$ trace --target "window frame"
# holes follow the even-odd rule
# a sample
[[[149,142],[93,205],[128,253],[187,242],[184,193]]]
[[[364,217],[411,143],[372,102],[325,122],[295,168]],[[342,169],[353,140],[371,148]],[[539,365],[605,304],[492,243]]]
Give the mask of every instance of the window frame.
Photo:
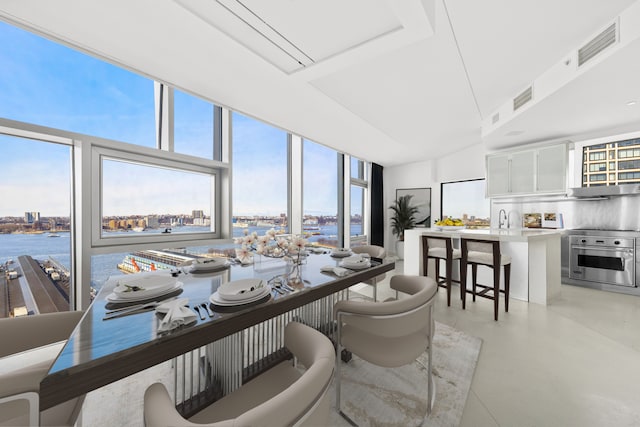
[[[196,243],[204,240],[221,239],[221,212],[223,203],[220,199],[222,194],[221,180],[222,170],[229,167],[221,162],[193,157],[177,153],[137,146],[131,146],[125,143],[113,142],[109,144],[91,144],[91,246],[95,248],[159,243],[170,244],[177,242],[190,241]],[[214,181],[211,190],[211,225],[215,231],[195,233],[155,234],[124,236],[103,236],[102,231],[103,208],[102,203],[102,187],[103,181],[102,166],[105,159],[192,173],[198,173],[211,176]]]

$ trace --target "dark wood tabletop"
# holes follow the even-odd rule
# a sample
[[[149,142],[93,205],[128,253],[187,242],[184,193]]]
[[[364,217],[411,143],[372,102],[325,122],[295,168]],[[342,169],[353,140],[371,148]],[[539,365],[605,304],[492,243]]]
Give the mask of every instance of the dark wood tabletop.
[[[210,306],[214,311],[214,317],[199,318],[195,324],[163,334],[156,332],[161,319],[153,310],[110,320],[103,320],[108,302],[107,297],[116,285],[117,278],[107,281],[85,314],[40,386],[40,409],[43,410],[111,383],[294,309],[394,269],[394,262],[373,262],[370,268],[354,272],[344,277],[338,277],[330,273],[321,272],[322,266],[337,266],[340,260],[327,254],[310,254],[302,266],[302,281],[295,291],[282,295],[274,292],[268,301],[232,310],[224,309],[217,310],[215,306]],[[285,272],[284,264],[266,262],[247,266],[233,265],[221,271],[206,274],[184,273],[178,274],[178,280],[183,283],[183,292],[177,297],[189,299],[189,305],[209,302],[209,298],[221,283],[243,279],[254,278],[270,279]]]

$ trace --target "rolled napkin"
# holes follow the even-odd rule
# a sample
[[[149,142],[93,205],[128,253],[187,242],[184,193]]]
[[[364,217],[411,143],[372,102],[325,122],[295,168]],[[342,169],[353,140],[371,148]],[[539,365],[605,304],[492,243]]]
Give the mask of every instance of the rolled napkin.
[[[340,267],[328,266],[324,266],[320,268],[322,272],[329,272],[334,274],[339,277],[343,277],[351,273],[351,271],[345,268]]]
[[[169,331],[183,325],[189,324],[197,320],[197,315],[190,309],[186,306],[189,301],[187,297],[175,300],[166,302],[160,305],[156,308],[156,312],[165,314],[158,328],[158,332],[164,332]]]

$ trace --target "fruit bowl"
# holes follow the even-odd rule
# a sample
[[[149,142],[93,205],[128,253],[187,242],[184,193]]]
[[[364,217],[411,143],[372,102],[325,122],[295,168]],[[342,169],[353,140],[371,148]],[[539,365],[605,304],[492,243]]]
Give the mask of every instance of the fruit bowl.
[[[439,230],[458,230],[466,228],[466,226],[465,225],[455,226],[440,225],[436,225],[433,227]]]

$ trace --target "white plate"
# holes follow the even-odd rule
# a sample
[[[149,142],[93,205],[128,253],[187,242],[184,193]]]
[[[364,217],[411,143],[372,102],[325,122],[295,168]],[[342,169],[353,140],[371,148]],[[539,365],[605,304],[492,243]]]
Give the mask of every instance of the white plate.
[[[257,301],[261,299],[270,294],[271,291],[269,286],[265,286],[264,291],[248,299],[240,301],[229,301],[223,298],[216,292],[209,297],[209,301],[215,305],[224,306],[233,306],[242,305]]]
[[[331,256],[338,257],[347,257],[352,255],[352,253],[350,249],[344,248],[337,248],[332,251]]]
[[[262,289],[266,287],[266,283],[261,279],[243,279],[222,284],[217,291],[218,295],[227,301],[245,301],[250,298],[263,292]]]
[[[130,300],[143,298],[147,298],[162,294],[166,291],[174,288],[177,282],[176,278],[171,276],[166,273],[144,273],[119,279],[117,284],[113,292],[120,300]],[[137,288],[139,290],[133,290]]]
[[[208,258],[193,260],[192,266],[190,272],[194,273],[207,272],[219,270],[227,266],[227,261],[222,259]]]
[[[354,263],[346,263],[346,264],[341,262],[340,265],[342,267],[353,270],[360,270],[365,269],[371,267],[371,263],[367,261],[366,262]]]
[[[171,293],[183,287],[183,282],[176,282],[172,288],[166,289],[161,292],[154,294],[145,293],[147,294],[141,294],[137,292],[135,297],[131,297],[123,298],[119,295],[114,293],[109,294],[106,298],[108,302],[131,302],[142,301],[151,299],[163,296]]]
[[[357,270],[368,268],[371,266],[370,259],[369,257],[362,256],[358,254],[344,259],[339,263],[340,266],[346,268]]]

